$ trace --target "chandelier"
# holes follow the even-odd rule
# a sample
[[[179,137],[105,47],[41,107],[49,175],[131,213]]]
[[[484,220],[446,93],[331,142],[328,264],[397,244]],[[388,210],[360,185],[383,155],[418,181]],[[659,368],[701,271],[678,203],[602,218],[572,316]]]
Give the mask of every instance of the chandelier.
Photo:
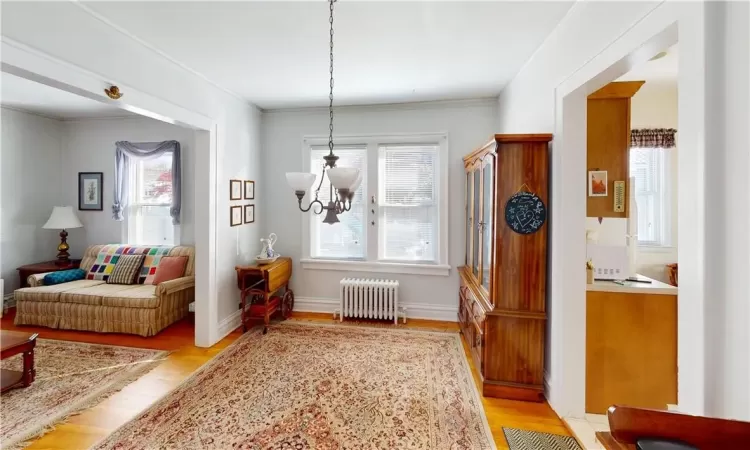
[[[329,153],[325,156],[320,181],[315,191],[314,198],[305,209],[302,205],[302,201],[308,189],[312,188],[317,176],[313,173],[290,172],[286,173],[287,182],[294,190],[298,200],[299,209],[303,212],[307,212],[312,209],[313,213],[319,215],[326,211],[323,223],[332,224],[339,222],[338,215],[351,209],[353,197],[362,180],[359,169],[354,168],[338,167],[336,164],[339,157],[334,154],[333,131],[333,89],[334,85],[333,70],[333,39],[334,35],[333,24],[334,0],[329,0],[330,47],[329,58],[330,63],[329,96],[329,138],[328,143]],[[330,181],[329,192],[329,200],[326,206],[318,197],[326,172]]]

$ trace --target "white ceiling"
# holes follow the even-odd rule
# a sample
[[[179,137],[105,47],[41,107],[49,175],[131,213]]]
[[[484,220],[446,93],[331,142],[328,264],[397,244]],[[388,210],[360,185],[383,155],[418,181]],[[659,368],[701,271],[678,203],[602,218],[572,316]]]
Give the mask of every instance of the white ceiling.
[[[668,53],[663,57],[655,60],[642,63],[618,79],[617,81],[637,81],[644,80],[651,84],[676,84],[678,77],[678,61],[679,55],[678,48],[678,44],[676,44],[665,51]]]
[[[55,88],[6,73],[0,71],[0,104],[4,107],[20,110],[60,120],[67,120],[83,118],[122,117],[132,115],[130,112]]]
[[[387,2],[340,0],[335,5],[335,104],[367,104],[439,100],[496,96],[521,68],[572,6],[573,1],[523,2]],[[324,1],[292,2],[86,2],[85,6],[113,24],[220,86],[237,94],[265,109],[326,105],[328,94],[328,7]]]

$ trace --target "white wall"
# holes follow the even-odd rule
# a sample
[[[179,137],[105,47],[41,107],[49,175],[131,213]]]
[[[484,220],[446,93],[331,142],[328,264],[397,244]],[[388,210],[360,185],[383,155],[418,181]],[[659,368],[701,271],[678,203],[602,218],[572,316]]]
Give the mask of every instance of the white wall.
[[[660,2],[596,1],[576,2],[566,16],[516,76],[502,91],[498,100],[498,132],[507,133],[550,133],[554,131],[555,115],[555,88],[610,44]]]
[[[678,320],[679,408],[694,413],[750,420],[750,338],[747,325],[750,315],[745,281],[750,270],[748,235],[750,202],[737,193],[748,192],[748,72],[750,13],[745,2],[663,2],[658,4],[611,2],[578,2],[528,64],[499,96],[499,132],[556,132],[553,148],[552,250],[549,345],[551,349],[550,404],[562,415],[583,415],[585,383],[585,286],[575,274],[583,258],[583,232],[586,211],[579,193],[583,188],[585,149],[585,114],[574,113],[585,106],[585,94],[624,74],[633,64],[644,61],[645,53],[655,49],[642,45],[647,41],[673,45],[678,29],[680,49],[679,98],[680,119],[679,242],[680,285]]]
[[[194,216],[193,203],[194,163],[193,130],[138,116],[118,118],[85,119],[62,122],[62,161],[60,166],[62,199],[65,204],[73,206],[84,227],[79,229],[69,230],[69,242],[71,246],[71,256],[80,257],[88,246],[98,244],[117,243],[122,242],[122,233],[125,223],[112,220],[112,208],[114,184],[115,142],[122,140],[134,142],[157,142],[167,140],[177,140],[181,145],[182,175],[183,179],[182,192],[182,207],[180,231],[180,240],[182,245],[194,245]],[[103,211],[78,211],[78,172],[103,172]]]
[[[711,40],[706,43],[707,89],[706,103],[707,119],[706,147],[708,153],[705,167],[707,182],[706,234],[708,243],[706,263],[709,270],[705,303],[706,366],[706,414],[750,421],[750,305],[747,282],[750,271],[750,201],[747,194],[750,190],[750,88],[750,3],[744,2],[711,3],[707,4],[706,28]]]
[[[9,293],[21,286],[16,268],[22,265],[55,259],[59,242],[59,230],[45,230],[41,228],[52,213],[53,206],[60,205],[59,183],[61,178],[59,167],[61,159],[61,125],[59,121],[23,112],[1,108],[2,133],[0,147],[1,192],[0,258],[0,267],[5,292]]]
[[[294,274],[292,278],[298,305],[302,308],[331,311],[338,297],[340,279],[348,276],[396,279],[400,281],[400,300],[406,303],[409,316],[456,320],[458,279],[456,268],[464,263],[464,209],[465,179],[462,156],[489,140],[494,131],[495,100],[460,101],[382,106],[337,108],[335,118],[335,132],[342,135],[365,134],[447,132],[449,136],[449,263],[452,268],[448,277],[301,269],[299,259],[302,254],[302,221],[303,213],[298,209],[297,200],[285,179],[285,172],[302,170],[302,136],[325,134],[328,128],[328,111],[320,109],[263,113],[263,164],[265,175],[262,187],[267,231],[276,233],[279,239],[276,248],[282,254],[291,256],[295,261]],[[316,216],[313,220],[323,220]]]
[[[122,103],[158,105],[160,114],[173,110],[196,119],[209,118],[213,123],[210,136],[199,136],[201,143],[215,145],[216,154],[196,154],[195,197],[198,205],[195,210],[196,270],[198,275],[196,281],[196,343],[205,346],[215,343],[239,322],[238,311],[239,293],[236,287],[234,265],[250,261],[252,252],[244,250],[250,242],[258,242],[263,217],[254,224],[233,229],[229,227],[228,179],[232,177],[260,180],[260,114],[255,106],[215,86],[202,77],[189,71],[73,2],[15,3],[2,2],[2,35],[5,44],[31,54],[41,53],[42,58],[52,58],[54,62],[47,65],[34,61],[35,67],[45,68],[45,75],[55,79],[62,73],[68,82],[96,79],[100,87],[93,89],[91,83],[74,87],[87,90],[91,96],[112,82],[118,84],[125,94]],[[25,63],[27,58],[21,53],[17,61]],[[76,75],[69,77],[71,66]]]

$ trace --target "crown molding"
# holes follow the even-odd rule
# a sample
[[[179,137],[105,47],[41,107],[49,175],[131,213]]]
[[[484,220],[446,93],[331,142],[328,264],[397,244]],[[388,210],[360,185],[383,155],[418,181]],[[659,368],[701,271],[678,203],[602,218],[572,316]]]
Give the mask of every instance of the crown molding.
[[[498,101],[498,97],[482,97],[476,98],[450,100],[444,100],[417,102],[391,103],[377,104],[334,106],[334,112],[373,111],[419,110],[424,109],[462,108],[471,107],[495,107]],[[303,107],[299,108],[282,108],[261,110],[264,115],[270,115],[282,113],[290,113],[313,114],[328,112],[328,107]]]

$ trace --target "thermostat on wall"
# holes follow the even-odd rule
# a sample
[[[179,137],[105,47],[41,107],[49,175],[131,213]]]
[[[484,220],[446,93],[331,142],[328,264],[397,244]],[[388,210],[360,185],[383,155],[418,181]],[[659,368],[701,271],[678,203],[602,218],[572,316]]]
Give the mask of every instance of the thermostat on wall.
[[[625,196],[625,181],[614,181],[614,212],[624,212],[625,210],[624,206]]]

